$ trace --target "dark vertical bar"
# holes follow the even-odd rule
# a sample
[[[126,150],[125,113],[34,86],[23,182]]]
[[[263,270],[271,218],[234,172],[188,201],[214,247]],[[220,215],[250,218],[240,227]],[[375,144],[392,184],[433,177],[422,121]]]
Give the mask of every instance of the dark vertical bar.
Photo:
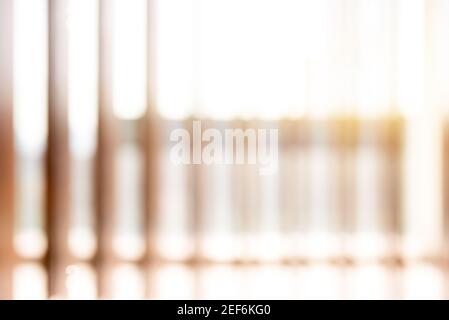
[[[282,129],[279,138],[279,153],[283,155],[279,160],[280,182],[279,186],[280,192],[280,216],[281,222],[280,229],[286,248],[285,253],[281,256],[283,262],[287,263],[293,260],[293,251],[294,247],[291,241],[288,241],[289,238],[293,238],[297,223],[297,218],[294,213],[297,208],[297,196],[293,192],[298,190],[296,178],[298,174],[294,162],[294,155],[296,145],[293,141],[293,124],[289,121],[284,120],[280,123]]]
[[[233,187],[231,191],[232,207],[232,213],[231,211],[233,225],[232,232],[235,247],[237,247],[234,260],[237,264],[241,264],[244,262],[246,246],[244,239],[246,229],[245,229],[247,205],[248,193],[246,182],[245,171],[242,165],[237,165],[233,164],[231,167],[231,184]],[[243,122],[234,117],[230,122],[229,129],[234,129],[243,128]],[[233,161],[235,158],[235,142],[232,147],[233,157]]]
[[[47,255],[45,260],[48,271],[49,296],[64,296],[64,273],[65,266],[68,262],[68,253],[67,238],[69,227],[68,189],[69,175],[68,124],[67,105],[67,88],[66,37],[66,0],[49,0],[48,28],[49,32],[49,78],[48,91],[49,105],[47,167],[47,214],[46,221],[49,244]]]
[[[340,175],[339,178],[342,183],[339,196],[341,200],[340,205],[341,214],[340,227],[340,232],[345,238],[343,244],[343,260],[347,263],[353,262],[353,257],[348,247],[348,241],[352,241],[349,237],[353,235],[355,230],[355,223],[356,217],[354,197],[356,193],[355,185],[356,173],[354,169],[356,164],[356,139],[357,121],[354,119],[348,118],[350,119],[344,119],[341,124],[341,131],[340,142],[342,150]]]
[[[333,163],[329,164],[334,167],[332,172],[334,181],[334,186],[336,195],[335,204],[335,218],[332,222],[331,230],[330,232],[335,235],[335,239],[339,244],[337,250],[331,253],[331,262],[338,263],[347,263],[348,260],[345,254],[345,225],[348,212],[346,212],[345,195],[344,191],[346,182],[345,159],[347,155],[347,142],[344,135],[345,131],[345,119],[337,118],[330,119],[328,124],[330,132],[329,140],[331,153],[333,154]]]
[[[201,253],[200,244],[201,239],[200,235],[202,218],[203,212],[201,204],[203,195],[202,191],[201,178],[203,172],[201,164],[195,164],[195,162],[189,171],[189,182],[192,189],[191,200],[192,233],[192,240],[194,243],[194,252],[193,263],[199,263],[201,259],[200,257]],[[193,69],[193,84],[192,88],[193,96],[192,101],[193,103],[192,116],[190,120],[189,129],[192,124],[192,132],[193,130],[193,121],[200,120],[202,119],[196,114],[200,106],[200,90],[199,85],[200,67],[199,60],[200,58],[201,34],[200,24],[202,11],[200,1],[192,1],[192,13],[193,31],[192,38],[193,44],[192,49],[193,59],[192,63]],[[195,272],[195,295],[199,296],[198,287],[198,274]],[[192,139],[195,139],[193,131],[191,134]],[[194,145],[196,143],[192,141]]]
[[[12,276],[14,261],[13,239],[14,221],[14,155],[13,132],[13,106],[12,63],[12,0],[0,0],[0,105],[0,300],[12,298]]]
[[[294,134],[296,138],[297,153],[294,158],[297,165],[297,172],[298,198],[297,209],[295,213],[297,217],[296,237],[297,246],[295,250],[295,261],[302,263],[306,263],[308,261],[308,257],[306,253],[307,248],[305,239],[307,235],[308,229],[307,222],[309,194],[308,193],[308,178],[306,173],[308,172],[307,155],[309,140],[307,119],[302,118],[297,120],[294,131]]]
[[[403,134],[404,128],[403,123],[403,119],[393,118],[387,123],[386,134],[386,150],[387,154],[386,183],[386,198],[388,211],[387,214],[387,232],[391,240],[391,262],[397,263],[401,263],[402,260],[400,246],[400,240],[402,233],[401,227],[402,223],[401,219],[402,213],[402,188],[403,188],[401,176],[402,168]]]
[[[449,263],[449,247],[448,243],[449,237],[449,197],[447,196],[449,192],[449,124],[447,120],[443,122],[443,166],[442,171],[443,179],[443,216],[444,244],[443,249],[445,253],[444,256],[445,263]],[[449,292],[449,286],[448,289]]]
[[[442,255],[443,264],[446,268],[449,264],[449,247],[448,243],[449,237],[449,197],[447,196],[449,193],[449,124],[446,118],[442,124],[443,135],[442,133],[443,139],[442,165],[443,183],[442,189],[443,199],[443,232],[444,237],[443,250],[443,257]],[[446,273],[444,286],[445,292],[445,298],[449,300],[449,274]]]
[[[197,215],[195,232],[196,252],[196,262],[203,263],[207,261],[207,256],[203,249],[204,238],[207,237],[208,227],[206,222],[207,220],[206,215],[212,214],[207,209],[206,204],[212,190],[213,193],[213,186],[209,186],[208,183],[207,178],[210,171],[210,167],[203,164],[195,165],[195,173],[194,180],[195,178],[196,206],[196,217]],[[207,128],[214,127],[214,123],[208,119],[202,119],[202,130],[206,130]]]
[[[307,120],[303,119],[298,119],[295,126],[294,133],[296,138],[297,148],[298,149],[294,159],[297,164],[297,174],[298,196],[297,210],[295,212],[298,221],[296,229],[297,237],[297,246],[295,250],[295,261],[302,263],[308,262],[307,261],[305,237],[307,231],[307,216],[308,194],[308,182],[306,172],[308,171],[307,160],[308,135]]]
[[[96,208],[96,228],[98,248],[95,263],[97,269],[98,295],[101,299],[109,295],[108,281],[109,265],[112,249],[113,207],[113,203],[114,181],[112,173],[114,169],[113,144],[114,138],[113,117],[111,112],[112,108],[111,79],[112,79],[111,60],[111,1],[105,0],[100,0],[99,5],[99,112],[98,135],[98,147],[96,159]]]
[[[147,9],[147,98],[146,129],[144,133],[146,138],[144,147],[145,159],[145,197],[146,201],[145,206],[146,209],[144,222],[145,224],[145,239],[147,242],[147,250],[146,255],[147,263],[147,267],[151,266],[155,260],[156,247],[155,245],[156,239],[155,235],[156,216],[159,210],[158,193],[159,178],[158,173],[159,169],[158,164],[159,155],[161,151],[159,145],[159,130],[162,130],[161,121],[158,116],[155,96],[156,94],[155,72],[156,62],[155,58],[156,28],[155,0],[148,0]],[[146,275],[147,286],[150,286],[149,280],[148,267]],[[147,287],[147,297],[151,288]]]
[[[157,202],[157,187],[158,183],[157,178],[157,160],[159,154],[157,148],[157,115],[155,99],[155,66],[156,66],[154,45],[156,32],[155,27],[154,0],[147,0],[147,73],[146,77],[147,83],[147,104],[146,113],[142,120],[141,131],[141,142],[144,158],[143,176],[144,176],[143,190],[144,198],[144,213],[143,218],[144,228],[144,236],[146,248],[144,261],[145,267],[145,296],[149,297],[151,293],[150,274],[150,267],[154,260],[154,249],[152,238],[155,215],[158,207]]]
[[[200,242],[201,220],[202,216],[201,199],[202,199],[201,184],[202,165],[194,163],[188,167],[188,182],[190,194],[189,197],[189,209],[190,223],[189,237],[193,242],[193,253],[192,262],[197,265],[200,261]],[[196,139],[194,138],[193,125],[194,121],[200,120],[192,117],[186,120],[186,126],[190,132],[191,139]],[[204,123],[201,124],[204,126]]]

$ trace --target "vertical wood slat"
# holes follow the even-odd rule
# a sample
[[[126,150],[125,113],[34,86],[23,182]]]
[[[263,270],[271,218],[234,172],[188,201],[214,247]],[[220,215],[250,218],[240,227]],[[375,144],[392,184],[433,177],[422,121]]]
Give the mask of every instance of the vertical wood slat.
[[[346,226],[348,216],[348,212],[345,212],[345,200],[343,191],[345,187],[345,183],[347,178],[344,164],[347,157],[347,147],[344,135],[344,131],[345,123],[339,118],[330,119],[330,120],[327,124],[329,132],[329,146],[332,157],[332,161],[330,165],[332,169],[333,182],[331,182],[336,191],[330,191],[335,193],[335,201],[334,205],[335,215],[334,219],[330,219],[332,224],[330,233],[334,233],[333,238],[337,241],[338,245],[336,247],[331,253],[330,258],[330,262],[350,262],[346,257],[344,235],[344,230]]]
[[[194,252],[193,263],[200,264],[204,259],[201,249],[201,238],[203,231],[204,217],[207,213],[203,205],[207,193],[204,189],[210,187],[203,184],[203,178],[206,173],[207,168],[201,164],[193,164],[190,168],[190,173],[189,175],[191,190],[192,207],[191,208],[192,230],[192,238],[194,242]],[[208,122],[203,120],[201,124],[203,130],[210,125]],[[191,137],[195,136],[194,135],[192,127]],[[194,121],[201,120],[199,119],[192,120],[191,123]]]
[[[48,91],[49,107],[48,111],[49,121],[47,159],[47,215],[46,219],[48,240],[49,245],[46,260],[46,265],[48,270],[49,292],[50,297],[64,295],[64,270],[69,258],[69,249],[67,245],[67,236],[69,232],[69,208],[68,204],[69,168],[68,129],[67,98],[67,54],[66,41],[67,37],[66,28],[66,17],[67,0],[49,0],[48,28],[49,34],[49,76]]]
[[[136,261],[144,271],[145,286],[144,287],[146,297],[149,293],[147,271],[147,266],[149,259],[149,250],[148,235],[149,229],[150,213],[153,207],[154,197],[150,192],[151,178],[155,173],[151,171],[156,163],[152,163],[152,157],[155,155],[153,145],[156,141],[150,135],[150,122],[153,122],[154,113],[150,109],[150,104],[154,104],[152,95],[153,91],[149,90],[150,86],[150,77],[155,71],[149,65],[153,57],[149,57],[150,43],[150,30],[152,26],[149,19],[151,13],[150,8],[151,3],[147,0],[145,14],[145,32],[146,46],[144,49],[146,53],[145,64],[146,62],[145,77],[145,111],[142,117],[138,118],[134,124],[137,134],[133,142],[137,146],[139,153],[142,157],[143,163],[141,167],[140,178],[141,187],[139,200],[141,203],[140,221],[142,224],[142,234],[139,235],[143,237],[144,249],[143,255]]]
[[[443,198],[443,214],[444,236],[444,240],[443,251],[444,253],[443,258],[446,265],[449,261],[449,218],[449,170],[449,122],[446,120],[443,125],[443,162],[442,160],[443,166],[443,184],[442,188]]]
[[[388,209],[387,216],[389,229],[387,231],[391,240],[391,259],[395,262],[401,262],[400,239],[402,231],[402,223],[401,219],[402,209],[402,195],[401,191],[403,187],[401,176],[402,169],[403,132],[404,128],[403,119],[392,119],[387,123],[386,136],[387,167],[388,186],[387,199]]]
[[[186,167],[187,173],[187,180],[188,188],[185,192],[189,192],[188,199],[188,210],[186,211],[188,215],[188,235],[189,241],[192,241],[193,245],[193,252],[191,260],[192,263],[199,263],[200,259],[200,253],[198,232],[200,231],[201,213],[201,188],[200,184],[201,166],[194,163]],[[185,120],[185,126],[189,132],[190,136],[194,140],[194,129],[193,124],[197,119],[193,117]]]
[[[100,0],[99,5],[99,104],[98,145],[95,170],[96,180],[95,196],[96,202],[96,217],[97,251],[95,259],[95,263],[97,272],[97,282],[98,298],[106,298],[110,292],[110,288],[108,285],[108,276],[112,253],[113,227],[113,218],[114,179],[111,173],[114,169],[113,152],[114,134],[112,108],[112,94],[111,90],[112,86],[111,80],[112,76],[111,64],[112,60],[111,53],[111,31],[112,27],[111,14],[111,0]]]
[[[305,262],[304,256],[300,254],[303,247],[301,239],[303,224],[305,193],[301,180],[303,180],[300,169],[304,156],[305,141],[303,139],[302,129],[304,124],[302,120],[284,120],[280,123],[281,129],[279,132],[279,154],[284,154],[279,159],[280,189],[280,199],[281,203],[280,208],[281,228],[283,248],[283,262],[288,264],[292,263]]]
[[[109,276],[112,270],[120,260],[114,249],[118,224],[117,216],[124,214],[116,211],[120,209],[117,205],[118,190],[117,169],[117,159],[123,139],[132,139],[126,143],[135,144],[139,150],[140,155],[143,155],[143,171],[139,175],[139,179],[142,179],[142,189],[138,190],[141,195],[138,199],[143,201],[142,206],[138,205],[137,208],[143,208],[142,217],[145,251],[148,245],[148,213],[150,209],[149,186],[149,163],[150,151],[148,145],[151,143],[149,139],[149,129],[150,113],[148,109],[142,117],[135,121],[117,119],[113,111],[114,98],[113,85],[113,50],[115,46],[113,43],[114,9],[111,1],[100,1],[99,20],[99,109],[98,145],[96,161],[96,190],[97,212],[96,222],[98,245],[98,250],[96,258],[96,263],[98,274],[98,291],[100,297],[107,297],[111,294],[110,280]],[[146,265],[148,254],[145,253],[138,263]],[[147,96],[146,104],[149,104],[149,96]]]
[[[147,90],[147,108],[146,115],[144,119],[146,126],[144,130],[145,137],[143,146],[145,163],[144,170],[144,196],[145,202],[144,225],[146,247],[145,268],[146,298],[151,295],[150,271],[152,270],[151,266],[155,259],[155,231],[156,212],[159,208],[157,187],[159,183],[158,178],[158,156],[160,151],[158,142],[159,138],[158,133],[159,129],[158,124],[160,121],[157,116],[155,93],[155,75],[156,57],[154,49],[156,32],[155,25],[155,4],[154,0],[148,0],[147,3]]]
[[[349,235],[354,233],[356,220],[356,207],[353,200],[356,189],[355,183],[356,177],[355,167],[356,161],[356,128],[357,124],[354,119],[346,119],[341,122],[340,149],[342,147],[340,174],[341,183],[342,185],[338,195],[341,197],[340,208],[341,215],[340,226],[340,232],[344,237],[343,241],[342,256],[343,262],[348,263],[352,263],[354,259],[350,249],[350,239]]]
[[[151,192],[151,177],[155,174],[152,172],[153,164],[150,157],[154,156],[152,145],[152,141],[150,137],[150,127],[149,127],[151,119],[148,103],[148,94],[146,102],[147,106],[145,114],[138,122],[138,131],[137,144],[143,156],[143,161],[142,172],[140,173],[142,190],[140,190],[142,203],[142,219],[141,219],[143,235],[143,240],[145,248],[144,254],[139,261],[144,272],[144,277],[145,283],[144,288],[146,297],[149,296],[149,288],[148,267],[150,247],[148,242],[149,236],[148,237],[149,231],[151,215],[154,200],[153,195]],[[148,81],[146,87],[148,89]]]
[[[13,98],[12,75],[12,8],[13,0],[0,0],[0,109],[0,299],[11,299],[13,287],[12,280],[12,275],[14,263],[13,235],[14,225],[14,155],[13,132]]]
[[[147,248],[147,260],[151,262],[154,258],[155,249],[154,244],[153,230],[156,213],[158,209],[157,194],[157,190],[158,182],[157,178],[158,166],[157,156],[158,152],[158,124],[160,121],[157,116],[155,93],[155,67],[156,63],[155,58],[155,36],[156,32],[155,25],[155,16],[154,12],[155,6],[154,0],[148,0],[147,11],[147,109],[146,118],[147,128],[145,133],[147,137],[146,143],[145,154],[146,171],[145,173],[146,179],[145,183],[146,191],[146,217],[145,221],[146,239],[148,241]]]

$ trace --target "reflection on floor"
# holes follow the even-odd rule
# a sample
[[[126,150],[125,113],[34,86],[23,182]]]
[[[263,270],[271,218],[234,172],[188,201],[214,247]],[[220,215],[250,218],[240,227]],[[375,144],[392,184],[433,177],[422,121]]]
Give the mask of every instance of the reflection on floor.
[[[133,264],[119,264],[108,273],[110,294],[101,298],[124,299],[416,299],[445,299],[449,297],[449,269],[430,263],[414,263],[403,266],[368,265],[348,266],[341,266],[325,264],[301,265],[263,265],[257,266],[213,265],[191,267],[184,264],[165,264],[149,268],[149,273]],[[46,299],[46,282],[47,276],[41,266],[34,264],[22,264],[16,267],[14,275],[14,298]],[[66,292],[65,296],[56,296],[50,298],[75,299],[97,299],[96,275],[89,265],[69,265],[65,270],[65,280]]]

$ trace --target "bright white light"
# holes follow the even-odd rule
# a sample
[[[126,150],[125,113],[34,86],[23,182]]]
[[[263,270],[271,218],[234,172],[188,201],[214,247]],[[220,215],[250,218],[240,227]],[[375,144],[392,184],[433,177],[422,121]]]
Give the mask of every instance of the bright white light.
[[[239,249],[233,234],[232,229],[233,216],[232,215],[232,189],[231,168],[226,165],[216,165],[205,168],[202,176],[201,184],[207,186],[207,190],[204,190],[201,206],[206,213],[202,219],[202,226],[203,230],[201,240],[201,254],[207,258],[216,261],[230,261],[235,257]]]
[[[145,241],[142,230],[143,226],[144,203],[142,187],[143,157],[142,153],[137,145],[129,144],[124,144],[117,150],[116,171],[117,186],[116,195],[116,234],[114,240],[114,247],[118,255],[127,260],[134,260],[139,258],[145,253]]]
[[[98,115],[98,39],[99,7],[98,0],[70,0],[68,6],[68,94],[69,140],[73,160],[71,164],[71,188],[72,206],[71,210],[73,226],[68,235],[68,244],[71,251],[75,256],[81,259],[89,259],[94,255],[97,245],[94,230],[89,224],[93,217],[92,199],[94,190],[93,184],[93,164],[91,160],[96,151],[97,141]]]
[[[281,249],[280,211],[281,211],[280,198],[281,195],[279,191],[280,187],[280,174],[272,174],[274,175],[261,176],[256,180],[255,180],[258,186],[259,196],[257,215],[252,218],[255,224],[255,233],[250,235],[251,254],[260,261],[279,261]]]
[[[245,267],[228,265],[213,265],[203,267],[199,273],[199,288],[200,294],[199,299],[248,299],[252,298],[248,293],[249,285],[245,283],[248,279]],[[266,278],[258,285],[267,287]],[[271,274],[269,278],[273,279],[273,274]],[[268,288],[268,291],[273,288]]]
[[[171,264],[167,265],[163,265],[157,268],[154,273],[154,279],[152,283],[154,284],[154,294],[153,298],[158,299],[191,299],[195,298],[194,293],[195,291],[194,270],[182,264],[177,265],[175,264]],[[176,287],[176,291],[172,289]]]
[[[305,239],[305,243],[307,247],[307,256],[312,260],[316,259],[318,261],[332,257],[338,256],[342,250],[342,241],[341,237],[337,234],[330,232],[321,232],[317,231],[315,232],[308,232]],[[327,220],[327,225],[331,224]]]
[[[14,125],[18,148],[21,153],[32,155],[39,155],[44,151],[47,139],[47,100],[48,47],[47,24],[47,0],[18,0],[13,2],[14,18],[13,33],[14,107]]]
[[[314,28],[304,28],[305,9],[309,6],[310,1],[285,0],[281,1],[235,0],[158,0],[156,3],[158,36],[156,40],[157,56],[156,62],[157,74],[157,107],[160,114],[165,117],[178,119],[193,114],[215,118],[251,117],[270,118],[286,115],[300,115],[304,112],[305,96],[305,57],[308,53],[309,44],[304,38],[307,33],[316,33]]]
[[[92,156],[96,148],[96,137],[98,117],[98,22],[98,0],[70,0],[69,5],[68,32],[68,107],[70,136],[69,134],[71,152],[77,157],[87,158]]]
[[[404,299],[416,300],[425,299],[444,299],[444,276],[441,269],[434,265],[428,264],[420,264],[422,263],[405,267],[403,282],[404,290]]]
[[[47,280],[47,276],[42,266],[38,264],[33,264],[22,264],[16,267],[14,271],[13,278],[13,295],[14,299],[25,300],[35,300],[46,299],[47,295],[47,285],[46,287]]]
[[[84,226],[75,227],[70,230],[68,237],[68,241],[69,247],[72,253],[77,257],[81,259],[88,259],[92,257],[95,253],[97,249],[97,244],[95,235],[95,231],[91,228]]]
[[[194,43],[193,34],[193,12],[194,8],[193,4],[195,0],[157,0],[155,3],[155,16],[157,27],[156,43],[155,47],[156,53],[156,63],[155,63],[157,82],[157,89],[156,93],[157,107],[160,114],[165,117],[175,119],[181,119],[191,114],[193,110],[194,88],[193,77],[194,73],[193,62],[194,56],[193,47]]]
[[[47,239],[45,234],[43,230],[35,228],[30,228],[21,230],[15,235],[14,240],[14,245],[17,252],[21,257],[30,259],[34,259],[41,258],[45,253],[47,249]]]
[[[17,194],[16,201],[18,217],[18,232],[14,240],[16,249],[19,255],[26,258],[40,258],[45,252],[47,244],[44,232],[41,228],[42,222],[44,186],[43,165],[42,157],[46,148],[48,132],[48,27],[48,2],[44,0],[18,0],[13,2],[13,92],[14,106],[13,110],[16,152],[18,156],[16,175]]]
[[[66,282],[67,298],[74,300],[78,299],[82,300],[91,299],[89,300],[95,299],[97,294],[96,285],[96,277],[94,271],[91,266],[83,264],[77,264],[68,266],[65,271],[66,275]]]
[[[345,5],[338,1],[316,0],[156,0],[156,7],[156,98],[158,111],[164,117],[178,119],[192,115],[224,119],[237,117],[248,118],[312,117],[319,118],[342,114],[366,117],[377,117],[398,111],[404,114],[411,114],[428,107],[426,99],[429,94],[442,109],[447,105],[448,64],[445,58],[448,50],[446,13],[448,8],[444,1],[426,10],[426,0],[362,1],[356,5]],[[432,22],[426,25],[426,13]]]
[[[301,295],[298,299],[337,299],[342,297],[343,289],[343,278],[340,268],[326,264],[315,264],[310,266],[304,267],[299,269],[299,278],[297,284]]]
[[[194,246],[192,236],[181,232],[186,231],[181,229],[180,234],[168,234],[161,232],[158,238],[157,248],[159,256],[173,262],[182,261],[191,258],[193,254]],[[175,221],[172,218],[171,221]]]
[[[147,11],[146,0],[113,0],[113,109],[116,116],[122,119],[138,119],[145,113],[146,107],[146,101],[147,83],[146,79],[147,65],[146,44],[147,26],[146,13]]]
[[[337,204],[337,185],[336,181],[337,167],[338,162],[334,153],[319,141],[329,133],[318,127],[316,132],[311,132],[314,142],[307,152],[307,164],[308,168],[307,177],[307,189],[309,200],[306,210],[309,222],[308,221],[307,243],[308,253],[311,258],[322,259],[337,254],[341,253],[341,240],[338,235],[332,232],[336,224],[335,220]]]
[[[130,261],[131,260],[137,260],[143,256],[145,252],[145,242],[143,238],[136,234],[122,234],[124,235],[119,234],[114,237],[114,249],[117,255],[122,259]]]
[[[113,285],[113,297],[116,299],[143,299],[145,295],[145,284],[144,284],[142,271],[134,265],[129,264],[125,264],[119,266],[115,268],[112,279]]]
[[[358,28],[357,29],[360,65],[357,75],[357,87],[353,89],[358,93],[356,110],[358,114],[365,116],[381,115],[388,113],[392,104],[393,82],[394,78],[393,53],[393,43],[394,32],[392,15],[393,13],[393,7],[388,0],[380,0],[378,1],[361,1],[357,13]]]
[[[191,257],[194,249],[194,245],[191,232],[189,226],[189,206],[187,185],[188,172],[185,166],[178,166],[173,164],[169,158],[169,148],[161,152],[160,158],[161,174],[161,186],[160,213],[158,216],[158,225],[157,252],[160,256],[169,260],[179,261]]]
[[[426,111],[424,104],[425,66],[425,47],[426,49],[425,35],[426,25],[425,12],[426,0],[398,0],[398,4],[397,30],[398,28],[397,45],[397,54],[396,58],[397,62],[397,101],[401,112],[406,115],[415,115],[422,111]]]
[[[258,267],[247,268],[245,276],[247,282],[248,290],[251,295],[248,299],[291,299],[290,292],[291,288],[294,288],[292,268],[287,266],[271,265],[256,266]]]
[[[349,277],[345,279],[349,285],[350,290],[353,295],[348,298],[352,299],[391,299],[398,298],[394,296],[394,288],[395,284],[394,279],[396,269],[386,266],[378,265],[367,265],[365,266],[358,266],[351,270],[350,268]]]

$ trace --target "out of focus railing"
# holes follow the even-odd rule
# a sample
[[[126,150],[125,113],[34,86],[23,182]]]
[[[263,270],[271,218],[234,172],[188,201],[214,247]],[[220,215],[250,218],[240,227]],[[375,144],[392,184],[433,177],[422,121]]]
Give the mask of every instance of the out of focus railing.
[[[445,106],[445,52],[449,51],[449,37],[443,41],[445,28],[432,25],[427,48],[420,30],[406,26],[425,26],[425,11],[443,25],[449,6],[445,1],[413,1],[408,11],[401,0],[388,3],[319,1],[317,7],[304,1],[283,1],[271,18],[287,21],[272,30],[285,31],[285,43],[265,29],[225,28],[216,12],[233,12],[224,1],[122,0],[0,0],[0,298],[236,298],[237,286],[242,298],[337,298],[376,297],[395,298],[423,296],[440,298],[447,297],[446,278],[448,208],[447,197],[448,132],[444,112],[435,112],[434,105]],[[170,132],[180,127],[192,132],[192,121],[200,119],[204,128],[277,128],[279,132],[278,172],[262,177],[254,165],[175,165],[170,159]],[[310,37],[282,7],[320,16],[322,8],[340,33],[328,38],[336,29],[320,27],[314,19],[304,20],[316,29]],[[254,21],[260,28],[272,7],[264,4]],[[380,18],[371,24],[363,19],[372,5]],[[297,33],[308,41],[297,47],[292,40]],[[251,12],[255,2],[247,0],[241,12]],[[356,25],[361,35],[342,32]],[[398,37],[384,41],[390,30],[396,30]],[[254,42],[254,47],[247,47],[246,32]],[[260,37],[265,34],[272,45],[268,48]],[[236,38],[233,48],[226,32]],[[247,48],[241,55],[235,54],[239,47]],[[247,21],[240,14],[235,21]]]

